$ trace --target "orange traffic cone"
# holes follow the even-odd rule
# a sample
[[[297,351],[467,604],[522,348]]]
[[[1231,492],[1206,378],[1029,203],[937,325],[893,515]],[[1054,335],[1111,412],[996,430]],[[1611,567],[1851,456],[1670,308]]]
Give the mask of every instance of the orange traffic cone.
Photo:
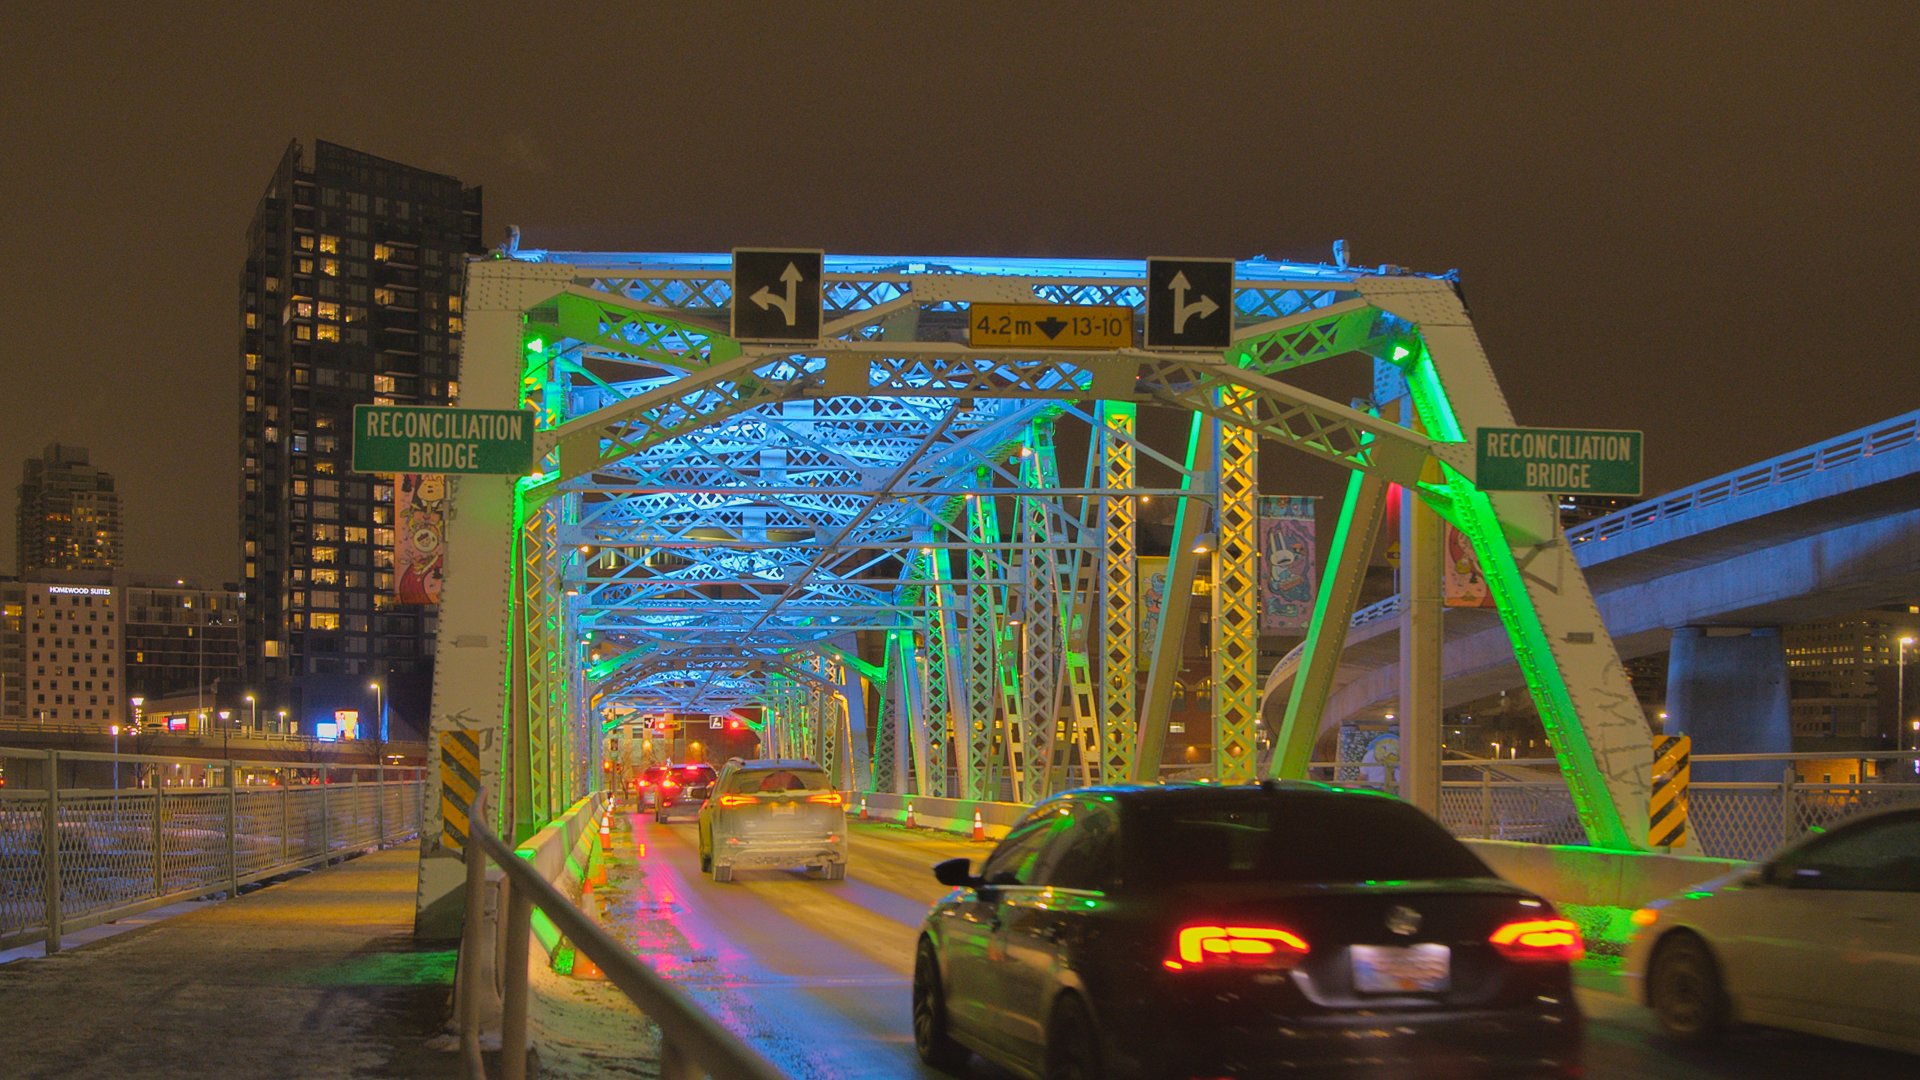
[[[869,819],[868,805],[866,796],[862,795],[860,801],[858,818],[863,821]]]
[[[973,817],[972,830],[972,841],[982,841],[986,839],[984,831],[984,823],[980,809],[976,807]]]
[[[907,805],[905,824],[906,828],[911,828],[915,827],[914,811],[914,805],[910,800]]]

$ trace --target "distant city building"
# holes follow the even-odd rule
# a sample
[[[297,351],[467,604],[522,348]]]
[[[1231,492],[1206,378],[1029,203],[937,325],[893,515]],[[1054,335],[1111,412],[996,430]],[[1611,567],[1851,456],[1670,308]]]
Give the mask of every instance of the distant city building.
[[[60,580],[11,580],[0,583],[0,670],[6,671],[5,719],[17,723],[75,726],[104,730],[129,720],[124,690],[117,588],[110,585],[84,583],[86,577],[76,575],[81,584]]]
[[[91,465],[87,448],[54,443],[48,446],[41,457],[26,459],[18,492],[17,549],[19,575],[24,578],[45,570],[110,572],[120,565],[124,548],[120,502],[112,476]]]
[[[1825,688],[1824,696],[1843,698],[1878,698],[1888,679],[1897,679],[1902,637],[1920,637],[1920,616],[1903,609],[1864,611],[1836,618],[1783,627],[1782,636],[1791,680]],[[1913,660],[1920,663],[1920,650],[1907,646]],[[1920,666],[1915,667],[1915,675],[1920,678]]]
[[[319,141],[310,163],[296,141],[286,151],[252,218],[240,286],[241,550],[246,679],[264,707],[287,708],[303,730],[340,710],[361,707],[373,679],[384,683],[394,720],[424,728],[435,627],[434,609],[394,604],[394,478],[350,472],[352,411],[356,404],[449,405],[456,400],[465,259],[481,252],[481,191],[455,179]]]
[[[207,589],[186,581],[132,582],[119,589],[126,693],[154,700],[176,695],[195,699],[196,708],[232,707],[246,691],[241,684],[241,594],[231,588]]]

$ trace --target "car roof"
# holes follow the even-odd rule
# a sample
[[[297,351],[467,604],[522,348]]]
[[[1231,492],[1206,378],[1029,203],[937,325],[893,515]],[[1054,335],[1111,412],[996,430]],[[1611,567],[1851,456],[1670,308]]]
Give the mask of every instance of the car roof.
[[[703,762],[687,762],[683,763],[659,763],[646,767],[650,770],[667,770],[693,768],[701,768],[714,769],[711,764]]]
[[[1267,779],[1252,783],[1227,785],[1206,782],[1138,783],[1095,786],[1058,793],[1053,799],[1093,796],[1111,796],[1125,803],[1147,805],[1195,805],[1237,800],[1341,797],[1395,800],[1393,795],[1370,788],[1346,787],[1314,781]]]
[[[777,769],[823,771],[821,766],[811,761],[800,759],[733,759],[728,763],[736,765],[742,770],[768,771]]]

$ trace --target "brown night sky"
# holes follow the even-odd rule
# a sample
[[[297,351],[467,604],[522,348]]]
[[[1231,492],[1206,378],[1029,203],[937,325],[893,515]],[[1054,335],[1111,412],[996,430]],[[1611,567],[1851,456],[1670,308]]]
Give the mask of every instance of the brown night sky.
[[[1334,238],[1347,237],[1359,262],[1461,270],[1483,339],[1522,424],[1645,428],[1649,490],[1674,487],[1920,406],[1920,347],[1909,324],[1920,289],[1920,4],[1675,5],[1173,4],[870,5],[789,3],[742,5],[249,4],[211,7],[12,3],[1,17],[0,362],[5,368],[0,569],[13,568],[13,491],[22,459],[52,440],[85,443],[118,479],[128,514],[130,568],[232,580],[236,570],[236,289],[246,220],[287,140],[323,138],[485,185],[489,243],[515,222],[533,247],[683,250],[789,243],[854,253],[1144,256],[1158,254],[1324,258]]]

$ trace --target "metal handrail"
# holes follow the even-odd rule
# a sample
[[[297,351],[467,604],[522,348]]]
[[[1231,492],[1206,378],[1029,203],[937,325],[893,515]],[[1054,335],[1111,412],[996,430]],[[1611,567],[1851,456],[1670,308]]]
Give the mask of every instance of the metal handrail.
[[[526,1074],[529,943],[531,913],[536,907],[661,1031],[660,1080],[693,1080],[705,1076],[744,1080],[790,1080],[782,1071],[699,1008],[684,992],[649,969],[569,900],[484,824],[485,792],[477,793],[470,818],[463,959],[476,954],[483,930],[482,897],[486,861],[500,867],[505,877],[503,983],[501,1071],[504,1080],[523,1080]],[[485,1080],[478,1045],[478,965],[462,962],[462,1048],[470,1078]]]
[[[1570,546],[1606,539],[1651,525],[1698,507],[1710,506],[1736,496],[1790,482],[1920,441],[1920,411],[1867,427],[1721,475],[1592,520],[1565,531]]]

